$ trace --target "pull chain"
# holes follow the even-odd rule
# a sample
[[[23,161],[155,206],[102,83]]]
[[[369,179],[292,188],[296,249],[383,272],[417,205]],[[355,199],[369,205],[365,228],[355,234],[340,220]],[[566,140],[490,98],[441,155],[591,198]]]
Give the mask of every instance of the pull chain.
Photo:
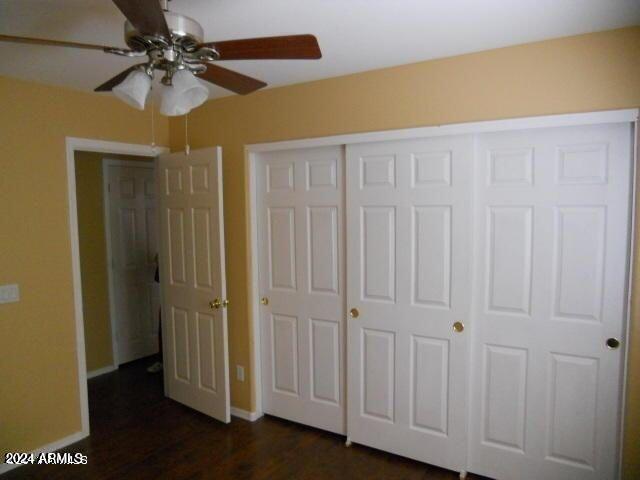
[[[190,155],[190,147],[188,139],[188,114],[184,114],[185,122],[185,151],[186,155]]]
[[[151,147],[154,154],[156,153],[155,132],[155,100],[152,94],[151,99],[151,105],[150,103],[151,111]]]

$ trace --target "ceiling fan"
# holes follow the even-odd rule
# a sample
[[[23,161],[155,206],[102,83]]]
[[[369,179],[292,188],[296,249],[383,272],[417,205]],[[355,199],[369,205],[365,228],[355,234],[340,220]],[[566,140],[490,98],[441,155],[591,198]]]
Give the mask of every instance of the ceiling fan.
[[[128,49],[80,43],[4,35],[0,35],[0,41],[88,49],[128,57],[147,57],[144,62],[130,67],[96,88],[97,92],[113,91],[117,96],[134,107],[143,109],[155,71],[163,72],[161,82],[166,87],[162,93],[161,112],[167,115],[181,115],[204,102],[208,96],[208,90],[194,78],[197,77],[239,94],[248,94],[266,86],[264,82],[211,63],[220,60],[319,59],[322,55],[316,38],[309,34],[208,42],[204,42],[203,27],[194,19],[168,10],[168,0],[163,0],[163,7],[158,0],[112,0],[127,19],[124,26],[124,36]]]

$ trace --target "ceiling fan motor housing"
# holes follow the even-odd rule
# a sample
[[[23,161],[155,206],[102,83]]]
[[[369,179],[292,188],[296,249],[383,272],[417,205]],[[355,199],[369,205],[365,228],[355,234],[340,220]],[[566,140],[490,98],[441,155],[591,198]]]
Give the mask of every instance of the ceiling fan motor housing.
[[[169,29],[172,35],[172,42],[174,46],[186,52],[192,52],[198,49],[198,45],[204,41],[204,31],[200,24],[195,20],[185,15],[169,11],[163,11]],[[137,30],[128,19],[125,23],[125,42],[132,50],[139,51],[147,51],[154,48],[163,49],[168,47],[167,41],[160,36],[146,35]]]

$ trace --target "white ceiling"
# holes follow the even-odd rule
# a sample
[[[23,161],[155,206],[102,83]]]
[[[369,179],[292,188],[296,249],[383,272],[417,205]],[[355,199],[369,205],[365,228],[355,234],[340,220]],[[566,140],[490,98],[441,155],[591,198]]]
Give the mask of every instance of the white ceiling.
[[[204,27],[206,41],[265,36],[310,33],[317,35],[324,57],[317,61],[239,61],[221,62],[224,66],[263,80],[271,86],[291,84],[374,69],[553,38],[640,24],[640,0],[173,0],[169,9],[195,17]],[[0,33],[125,47],[123,37],[123,16],[110,0],[0,0]],[[0,74],[76,88],[88,91],[137,61],[97,52],[54,47],[8,44],[0,44]],[[228,95],[228,91],[212,86],[212,97]]]

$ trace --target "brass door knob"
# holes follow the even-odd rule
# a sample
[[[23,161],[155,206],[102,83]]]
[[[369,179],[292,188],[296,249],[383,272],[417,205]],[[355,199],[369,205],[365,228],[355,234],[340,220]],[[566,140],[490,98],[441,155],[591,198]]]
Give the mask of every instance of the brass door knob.
[[[219,309],[222,305],[222,303],[219,298],[217,298],[212,301],[209,302],[209,307],[212,309]]]
[[[228,307],[229,303],[229,301],[230,300],[226,299],[222,301],[222,307],[224,308]]]
[[[464,324],[461,322],[458,321],[453,324],[453,330],[457,333],[461,333],[464,329]]]
[[[266,306],[267,305],[269,304],[269,299],[266,297],[262,297],[260,301],[261,304]]]
[[[357,308],[352,308],[351,310],[350,308],[349,314],[351,318],[358,318],[359,316],[359,312]]]
[[[620,344],[620,342],[617,338],[611,337],[606,340],[606,344],[607,348],[613,350],[619,348]]]

